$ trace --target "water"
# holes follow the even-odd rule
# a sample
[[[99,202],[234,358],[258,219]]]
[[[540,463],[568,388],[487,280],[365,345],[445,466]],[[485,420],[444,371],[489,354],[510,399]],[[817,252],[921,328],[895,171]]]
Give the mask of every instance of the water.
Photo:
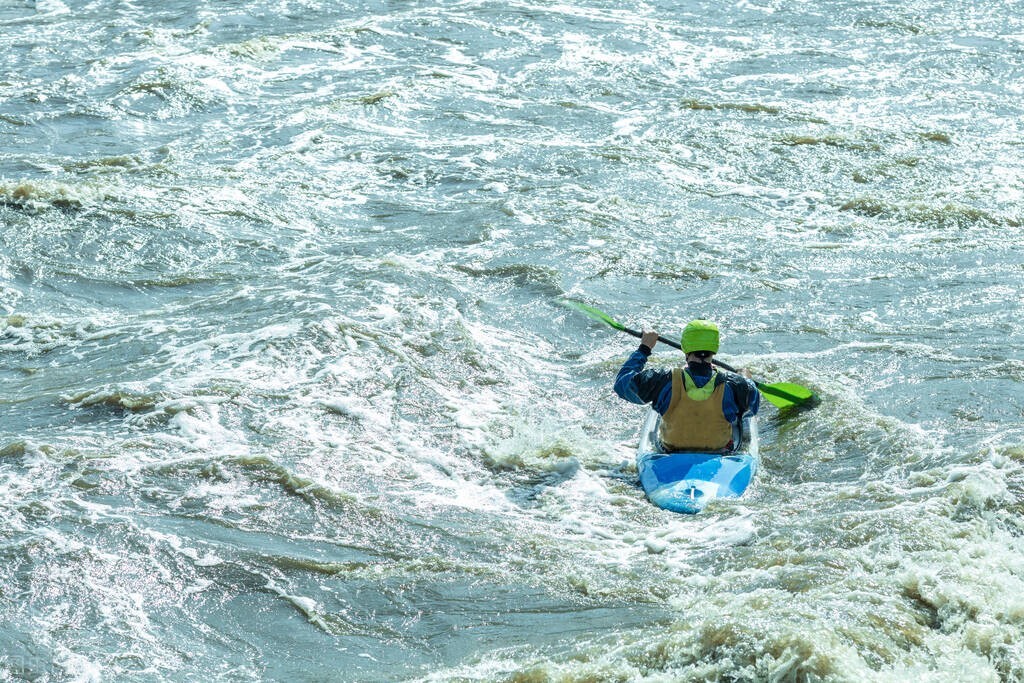
[[[1024,679],[1024,424],[1021,231],[1024,22],[1013,2],[682,2],[175,2],[2,0],[0,25],[0,680],[860,681]],[[557,305],[565,295],[592,303],[634,326],[654,325],[671,337],[698,314],[721,321],[724,357],[766,381],[802,382],[821,395],[813,411],[763,414],[762,469],[750,494],[689,519],[654,509],[643,499],[631,459],[643,413],[611,395],[611,378],[635,342]],[[660,346],[653,362],[668,365],[676,357]]]

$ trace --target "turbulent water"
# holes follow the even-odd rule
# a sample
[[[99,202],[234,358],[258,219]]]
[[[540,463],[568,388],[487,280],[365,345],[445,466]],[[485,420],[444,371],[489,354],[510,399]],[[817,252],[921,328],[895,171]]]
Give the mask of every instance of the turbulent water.
[[[1024,679],[1024,332],[1022,320],[1024,193],[1024,16],[1013,0],[642,2],[523,0],[285,1],[0,0],[0,681],[1016,681]],[[710,316],[723,327],[723,358],[765,381],[800,382],[820,395],[810,411],[762,410],[762,468],[749,494],[690,518],[653,508],[639,489],[633,455],[643,410],[612,395],[611,379],[636,342],[559,305],[567,297],[593,304],[626,322],[675,336],[689,317]],[[665,367],[679,357],[660,345],[652,362]]]

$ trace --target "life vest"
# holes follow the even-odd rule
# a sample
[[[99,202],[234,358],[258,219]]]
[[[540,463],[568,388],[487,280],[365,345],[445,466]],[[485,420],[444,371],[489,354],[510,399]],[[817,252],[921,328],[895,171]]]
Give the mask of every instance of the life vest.
[[[678,367],[672,370],[671,400],[668,408],[662,418],[659,430],[659,438],[666,451],[719,451],[727,448],[733,436],[732,426],[725,418],[722,410],[725,382],[716,371],[703,387],[697,387],[689,373]]]

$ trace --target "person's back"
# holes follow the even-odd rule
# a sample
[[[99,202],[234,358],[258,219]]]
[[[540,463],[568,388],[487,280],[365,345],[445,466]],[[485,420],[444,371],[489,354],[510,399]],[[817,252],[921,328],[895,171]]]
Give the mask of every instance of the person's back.
[[[719,347],[719,333],[715,324],[705,320],[694,320],[687,325],[682,336],[682,346],[687,362],[686,366],[670,370],[643,369],[658,340],[657,332],[645,331],[638,349],[625,361],[616,378],[614,390],[622,399],[635,403],[651,405],[662,417],[659,436],[665,451],[728,451],[739,445],[733,443],[733,426],[739,424],[745,414],[756,414],[759,407],[759,394],[753,382],[740,375],[715,369],[711,362]]]

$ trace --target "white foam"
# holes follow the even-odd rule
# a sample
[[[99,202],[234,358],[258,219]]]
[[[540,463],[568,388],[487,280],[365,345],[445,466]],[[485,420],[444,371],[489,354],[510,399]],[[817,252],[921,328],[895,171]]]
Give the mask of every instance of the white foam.
[[[54,662],[69,676],[69,680],[75,683],[102,683],[104,667],[100,662],[73,651],[62,645],[58,645],[55,650]]]
[[[186,595],[195,595],[205,591],[215,584],[212,580],[202,579],[198,579],[191,585],[184,588],[182,592]]]
[[[321,400],[320,405],[332,412],[364,422],[383,424],[381,413],[375,410],[364,397],[357,396],[340,396]]]
[[[315,599],[305,596],[291,594],[273,580],[268,579],[266,588],[291,604],[303,614],[309,622],[330,633],[332,630],[328,623],[323,619],[319,604]]]

